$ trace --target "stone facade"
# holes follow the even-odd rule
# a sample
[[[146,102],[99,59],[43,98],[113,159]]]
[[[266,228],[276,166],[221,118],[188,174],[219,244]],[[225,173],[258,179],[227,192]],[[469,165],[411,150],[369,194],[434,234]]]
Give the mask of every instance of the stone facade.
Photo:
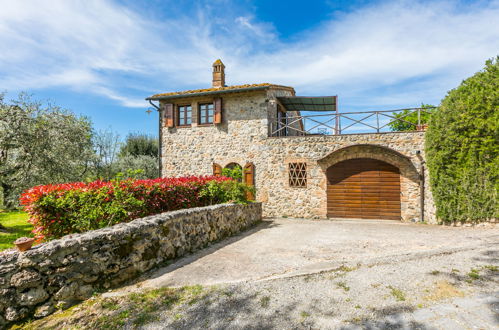
[[[261,203],[253,203],[248,205],[226,204],[175,211],[152,216],[85,233],[66,236],[60,239],[41,244],[24,253],[12,252],[0,254],[0,329],[9,323],[21,320],[29,316],[42,317],[51,313],[57,308],[64,308],[79,300],[87,298],[97,290],[118,285],[164,262],[203,247],[209,243],[237,233],[262,220]]]
[[[301,136],[269,137],[269,123],[276,119],[277,103],[276,96],[294,96],[294,90],[278,86],[271,86],[265,90],[238,92],[215,95],[223,98],[223,124],[200,126],[196,124],[195,111],[197,102],[210,102],[214,96],[180,96],[160,103],[193,104],[193,127],[171,128],[162,126],[162,176],[172,176],[212,174],[212,166],[215,162],[223,167],[230,163],[237,163],[243,166],[249,162],[255,164],[255,187],[257,191],[256,199],[263,203],[264,216],[284,216],[325,218],[327,202],[326,189],[327,185],[326,172],[328,167],[342,160],[357,158],[372,158],[387,162],[399,168],[401,176],[401,221],[421,221],[421,200],[424,204],[424,221],[435,222],[434,209],[427,171],[424,167],[424,132],[403,132],[322,136]],[[290,187],[288,181],[288,166],[289,162],[307,162],[307,186],[303,188]],[[421,197],[421,178],[425,179],[423,199]]]

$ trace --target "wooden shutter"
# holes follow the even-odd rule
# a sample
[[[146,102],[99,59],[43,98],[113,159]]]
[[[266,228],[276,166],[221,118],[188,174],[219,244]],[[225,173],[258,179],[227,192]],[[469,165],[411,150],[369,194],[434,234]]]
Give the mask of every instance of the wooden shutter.
[[[222,99],[220,98],[215,98],[213,102],[214,102],[214,124],[221,124],[222,122]]]
[[[174,127],[174,105],[172,104],[164,104],[164,126],[167,127]]]
[[[255,183],[255,178],[254,180],[255,174],[254,175],[255,169],[255,167],[253,163],[248,163],[244,166],[243,173],[243,182],[248,185],[254,187]],[[254,200],[255,198],[254,194],[250,192],[248,192],[247,197],[250,200]]]
[[[213,175],[216,176],[221,176],[222,174],[222,168],[219,164],[213,163]]]

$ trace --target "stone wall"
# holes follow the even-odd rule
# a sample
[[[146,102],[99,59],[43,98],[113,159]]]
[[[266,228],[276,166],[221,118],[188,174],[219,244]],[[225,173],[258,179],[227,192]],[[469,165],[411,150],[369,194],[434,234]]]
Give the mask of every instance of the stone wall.
[[[421,220],[420,177],[424,155],[424,132],[404,132],[318,136],[269,137],[269,122],[275,118],[277,107],[276,96],[291,95],[292,91],[271,89],[270,90],[228,94],[223,96],[224,121],[222,125],[200,126],[193,124],[192,128],[162,128],[163,140],[162,150],[163,176],[204,175],[212,174],[212,164],[217,163],[223,167],[230,163],[237,163],[242,166],[251,161],[255,166],[255,187],[257,191],[256,199],[263,203],[264,216],[285,216],[326,218],[327,199],[326,190],[327,186],[326,173],[327,168],[340,158],[345,159],[365,157],[381,160],[398,167],[401,173],[401,216],[403,221]],[[290,187],[288,181],[288,166],[289,162],[307,162],[308,177],[307,188],[298,188]],[[425,183],[424,199],[425,209],[425,222],[435,222],[433,201],[429,185],[428,172],[424,169]],[[196,98],[183,98],[176,101],[180,104],[199,102]]]
[[[261,220],[262,212],[260,202],[247,205],[226,204],[168,212],[81,234],[69,235],[60,239],[41,244],[24,253],[10,252],[0,255],[0,328],[11,322],[19,321],[29,316],[42,317],[51,313],[57,308],[67,307],[76,301],[86,299],[99,289],[113,287],[135,277],[139,274],[167,261],[203,247],[209,243],[237,233]]]
[[[401,175],[401,215],[403,221],[420,220],[420,187],[419,172],[421,168],[421,163],[416,152],[420,151],[424,156],[424,133],[404,133],[358,134],[331,136],[287,137],[265,139],[265,143],[269,151],[268,159],[271,166],[261,172],[256,169],[257,180],[260,184],[259,195],[260,201],[264,202],[264,214],[268,216],[287,215],[324,218],[326,216],[327,200],[326,190],[327,186],[326,172],[327,168],[342,160],[358,158],[372,158],[387,162],[399,168]],[[288,185],[288,166],[289,162],[307,162],[308,181],[306,188],[293,188]],[[427,210],[431,210],[432,201],[430,192],[427,192],[426,201]],[[431,220],[431,215],[427,215],[426,220]]]

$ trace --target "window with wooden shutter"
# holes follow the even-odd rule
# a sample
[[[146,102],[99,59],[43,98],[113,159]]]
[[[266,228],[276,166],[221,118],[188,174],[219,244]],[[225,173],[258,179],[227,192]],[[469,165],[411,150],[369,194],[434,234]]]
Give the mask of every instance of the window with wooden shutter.
[[[209,103],[207,104],[201,104],[199,105],[198,116],[198,123],[202,125],[208,124],[212,124],[214,121],[214,105],[213,103]]]
[[[174,105],[172,104],[164,104],[164,126],[167,127],[174,127],[174,117],[173,119],[174,113]]]
[[[244,166],[243,173],[243,182],[250,186],[254,187],[255,183],[255,167],[253,163],[248,163]],[[254,200],[255,198],[254,194],[252,192],[248,192],[247,197],[250,200]]]
[[[213,163],[213,175],[216,176],[221,176],[222,174],[222,168],[219,164]]]
[[[222,99],[220,98],[215,98],[214,101],[214,121],[212,121],[216,124],[218,124],[222,123]]]
[[[191,105],[183,105],[177,107],[177,124],[180,126],[190,126],[192,122],[192,109]]]

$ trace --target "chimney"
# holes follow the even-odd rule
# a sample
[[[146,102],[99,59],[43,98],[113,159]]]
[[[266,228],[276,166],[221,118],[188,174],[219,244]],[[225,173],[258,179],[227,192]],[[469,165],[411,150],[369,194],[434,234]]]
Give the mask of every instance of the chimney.
[[[225,86],[225,71],[224,73],[225,66],[220,59],[217,59],[213,64],[213,74],[212,87],[215,88],[220,88]]]

